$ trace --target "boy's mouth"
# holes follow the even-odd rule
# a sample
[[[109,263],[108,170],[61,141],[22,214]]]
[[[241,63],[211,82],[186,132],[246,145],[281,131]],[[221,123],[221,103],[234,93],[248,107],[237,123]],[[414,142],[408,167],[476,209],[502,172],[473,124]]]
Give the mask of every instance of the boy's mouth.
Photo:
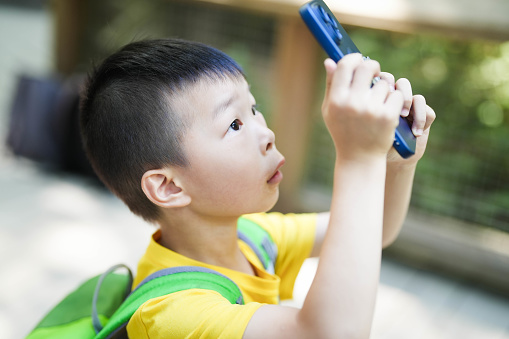
[[[280,169],[284,164],[285,163],[285,159],[283,158],[279,163],[277,167],[276,166],[276,170],[269,180],[268,179],[267,183],[272,184],[277,184],[281,182],[283,178],[283,175]]]

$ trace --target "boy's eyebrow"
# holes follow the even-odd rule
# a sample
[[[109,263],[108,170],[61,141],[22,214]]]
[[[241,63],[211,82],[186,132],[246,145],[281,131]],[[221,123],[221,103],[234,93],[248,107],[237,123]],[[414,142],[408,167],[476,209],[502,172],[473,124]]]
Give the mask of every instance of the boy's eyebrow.
[[[237,98],[237,94],[235,93],[234,93],[219,104],[217,105],[213,111],[213,117],[215,118],[221,113],[225,111]]]

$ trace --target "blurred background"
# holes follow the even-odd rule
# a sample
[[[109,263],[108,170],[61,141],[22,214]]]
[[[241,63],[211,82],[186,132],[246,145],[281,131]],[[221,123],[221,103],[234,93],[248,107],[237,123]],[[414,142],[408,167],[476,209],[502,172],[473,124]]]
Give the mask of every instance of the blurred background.
[[[0,335],[4,338],[22,338],[56,302],[84,279],[122,261],[134,268],[155,228],[132,216],[126,207],[104,189],[91,172],[81,152],[76,121],[77,96],[84,76],[92,65],[130,41],[147,38],[176,37],[206,42],[228,53],[242,65],[261,110],[278,137],[278,147],[287,158],[277,211],[327,211],[331,189],[334,148],[319,115],[324,83],[323,60],[325,56],[301,22],[296,12],[305,1],[283,0],[223,0],[199,1],[87,0],[0,0],[0,242],[2,278],[0,285]],[[379,296],[372,338],[509,338],[509,89],[509,3],[491,0],[478,4],[471,0],[430,1],[423,4],[416,0],[383,1],[364,0],[353,3],[327,2],[363,53],[380,62],[383,70],[410,79],[415,93],[423,94],[438,114],[426,153],[417,170],[409,217],[398,241],[384,252]],[[294,305],[301,303],[317,263],[309,260],[300,275]]]

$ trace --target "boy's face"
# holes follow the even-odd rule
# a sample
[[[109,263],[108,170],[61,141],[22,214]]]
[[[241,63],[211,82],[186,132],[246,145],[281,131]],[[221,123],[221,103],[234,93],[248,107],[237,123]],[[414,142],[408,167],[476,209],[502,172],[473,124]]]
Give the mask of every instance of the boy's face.
[[[229,217],[249,213],[266,211],[273,207],[277,200],[279,192],[278,188],[282,178],[280,168],[284,163],[284,158],[275,147],[275,135],[267,126],[263,115],[255,109],[255,100],[250,92],[248,84],[243,78],[212,81],[205,78],[179,96],[175,109],[185,112],[183,118],[191,121],[183,140],[183,148],[189,163],[187,167],[177,169],[183,181],[183,188],[192,198],[190,206],[196,212],[204,215]]]

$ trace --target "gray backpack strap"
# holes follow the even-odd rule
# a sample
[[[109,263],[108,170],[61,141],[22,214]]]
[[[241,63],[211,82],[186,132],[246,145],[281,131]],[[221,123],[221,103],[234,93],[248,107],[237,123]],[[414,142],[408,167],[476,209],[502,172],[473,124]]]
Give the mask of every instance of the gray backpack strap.
[[[105,278],[110,274],[122,268],[126,269],[128,274],[128,281],[126,285],[126,290],[124,293],[124,299],[130,294],[133,281],[133,276],[131,271],[127,265],[121,264],[113,266],[99,276],[99,279],[95,288],[93,297],[92,302],[92,311],[91,315],[93,327],[96,334],[100,332],[103,327],[99,319],[97,307],[98,300],[100,291],[103,284]]]
[[[248,219],[240,218],[238,222],[238,238],[247,244],[255,253],[267,272],[275,275],[275,266],[278,252],[277,247],[269,233],[258,224]]]

